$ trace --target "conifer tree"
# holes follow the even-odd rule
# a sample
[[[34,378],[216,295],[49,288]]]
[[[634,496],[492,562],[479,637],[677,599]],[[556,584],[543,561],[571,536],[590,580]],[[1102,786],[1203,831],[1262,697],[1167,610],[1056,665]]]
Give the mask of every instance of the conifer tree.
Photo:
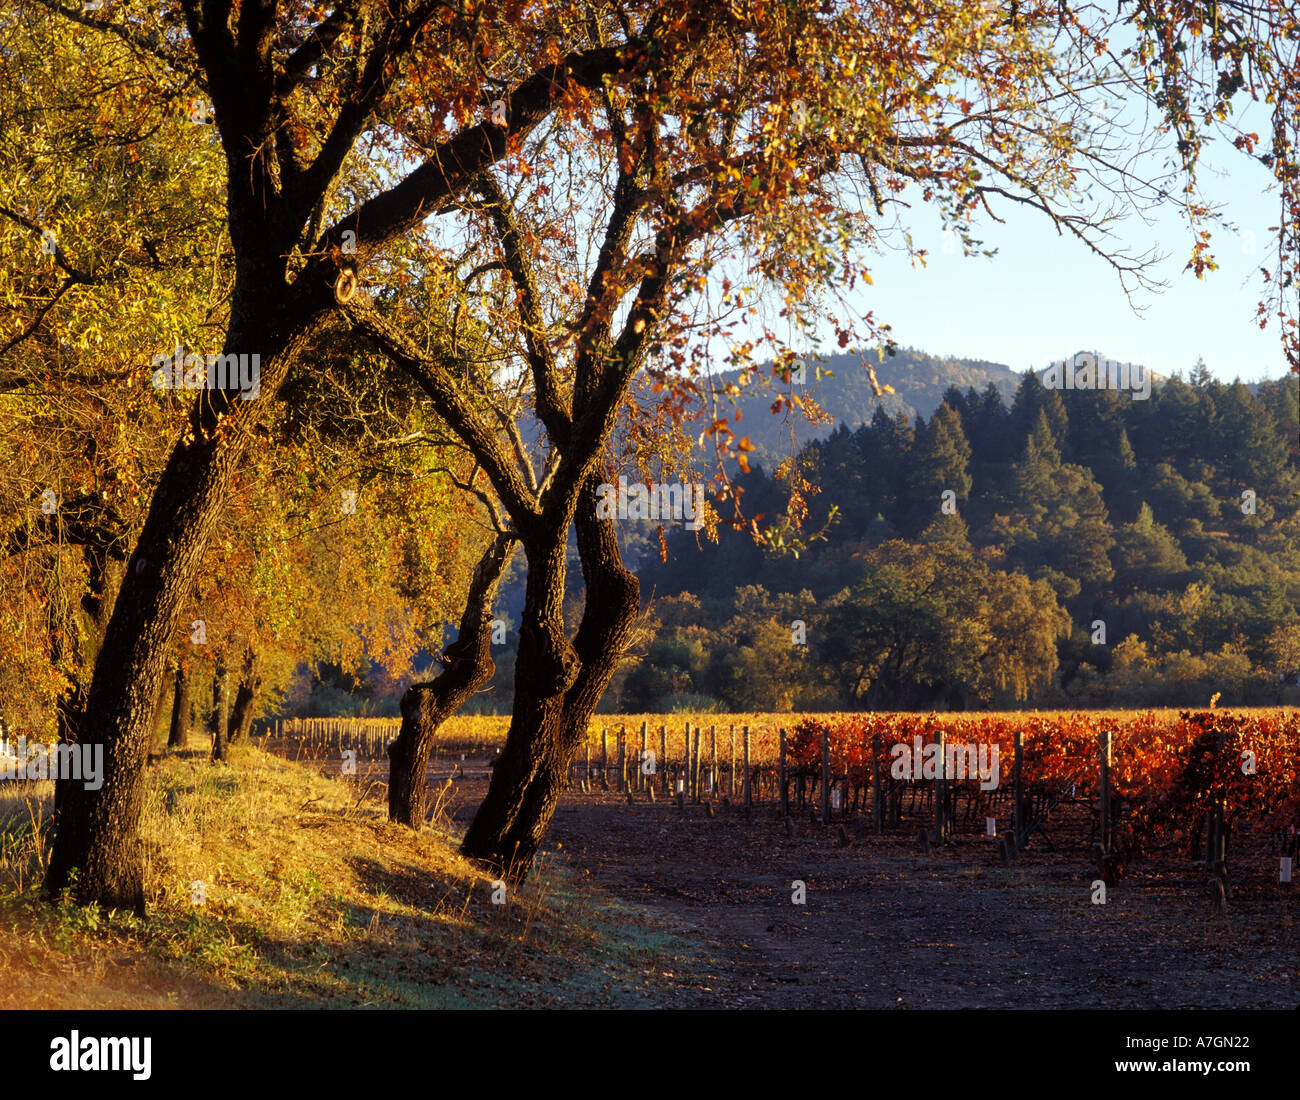
[[[960,416],[946,402],[941,405],[927,425],[919,421],[908,474],[911,522],[915,530],[921,530],[937,516],[954,514],[942,510],[946,500],[958,505],[968,499],[972,483],[969,471],[970,447],[962,427]],[[950,491],[954,497],[944,497]]]

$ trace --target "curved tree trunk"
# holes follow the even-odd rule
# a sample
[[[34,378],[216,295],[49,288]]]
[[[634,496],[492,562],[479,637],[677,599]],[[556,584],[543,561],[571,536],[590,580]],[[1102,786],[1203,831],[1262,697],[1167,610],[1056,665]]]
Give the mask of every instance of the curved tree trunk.
[[[578,657],[564,634],[562,612],[565,573],[563,529],[523,542],[528,561],[526,589],[515,668],[512,717],[504,748],[497,759],[487,793],[462,842],[462,853],[498,873],[516,873],[514,854],[507,846],[510,828],[524,808],[530,788],[543,761],[558,757],[564,696],[578,674]]]
[[[496,764],[489,790],[462,844],[462,853],[493,871],[520,882],[530,870],[552,818],[572,756],[586,736],[589,721],[624,652],[639,610],[639,582],[622,564],[612,520],[596,518],[596,488],[600,478],[592,474],[583,485],[575,515],[578,547],[586,584],[583,617],[571,648],[561,630],[550,634],[551,620],[528,617],[539,599],[563,600],[564,571],[543,573],[530,562],[529,593],[516,668],[515,705],[506,746]],[[534,574],[547,586],[544,592],[533,593]],[[567,652],[570,660],[566,667],[553,655]]]
[[[229,728],[229,741],[233,744],[247,738],[254,715],[255,704],[261,688],[260,657],[251,645],[246,648],[240,683],[237,689],[231,712]]]
[[[439,726],[481,687],[492,679],[495,669],[491,654],[491,612],[501,577],[511,557],[516,539],[513,535],[498,535],[486,550],[475,569],[460,622],[457,640],[445,647],[442,659],[443,670],[431,683],[411,685],[401,700],[402,724],[398,737],[390,744],[389,820],[418,829],[424,824],[428,798],[427,770],[434,739]]]
[[[175,447],[157,485],[142,532],[130,560],[95,666],[82,720],[81,739],[104,744],[103,782],[98,792],[70,786],[62,806],[44,886],[47,895],[58,895],[77,871],[77,901],[144,913],[143,865],[138,825],[143,803],[149,728],[180,612],[225,501],[233,477],[292,360],[301,352],[309,326],[280,309],[273,291],[238,287],[232,306],[232,328],[222,354],[259,354],[261,399],[242,400],[236,390],[202,390],[197,395],[186,436]],[[274,324],[292,326],[292,338],[275,331],[241,331],[240,322],[254,316],[274,318]]]
[[[174,676],[174,696],[167,748],[184,749],[188,733],[190,704],[188,688],[188,674],[183,658],[178,661]]]

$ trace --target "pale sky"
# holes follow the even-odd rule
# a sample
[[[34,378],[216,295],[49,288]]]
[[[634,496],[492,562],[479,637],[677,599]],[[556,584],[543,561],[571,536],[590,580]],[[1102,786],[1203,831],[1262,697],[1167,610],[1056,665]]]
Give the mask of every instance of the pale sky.
[[[986,224],[975,234],[999,252],[994,258],[943,253],[944,236],[933,217],[913,232],[918,244],[931,250],[927,268],[914,270],[906,256],[890,254],[873,261],[873,284],[853,300],[892,325],[896,342],[934,354],[993,360],[1019,370],[1044,367],[1081,349],[1095,349],[1116,360],[1144,363],[1164,376],[1180,369],[1185,377],[1201,355],[1216,378],[1252,381],[1285,375],[1276,322],[1261,332],[1252,318],[1263,287],[1257,269],[1269,254],[1269,225],[1277,222],[1276,198],[1263,196],[1271,173],[1241,155],[1231,180],[1212,180],[1214,191],[1243,232],[1235,237],[1218,233],[1211,239],[1219,269],[1199,280],[1183,268],[1190,253],[1191,235],[1174,214],[1149,227],[1133,217],[1126,234],[1139,251],[1154,243],[1167,258],[1156,269],[1168,288],[1158,293],[1135,292],[1134,303],[1144,309],[1144,316],[1135,315],[1113,270],[1075,239],[1058,236],[1048,219],[1020,207],[998,210],[1006,225]],[[1249,252],[1248,230],[1254,230],[1254,252]]]
[[[931,207],[914,201],[908,220],[916,244],[929,250],[928,267],[915,270],[906,255],[891,253],[873,260],[873,284],[855,296],[854,305],[893,325],[895,342],[936,355],[993,360],[1019,371],[1043,368],[1082,349],[1098,351],[1113,359],[1145,364],[1166,377],[1179,369],[1185,378],[1201,355],[1215,378],[1250,382],[1286,375],[1276,320],[1262,331],[1253,317],[1264,286],[1258,267],[1273,260],[1273,241],[1268,226],[1278,224],[1281,210],[1271,170],[1254,158],[1217,141],[1206,146],[1199,178],[1203,193],[1240,232],[1215,231],[1211,243],[1219,268],[1200,279],[1185,269],[1193,239],[1185,219],[1172,209],[1150,224],[1132,213],[1115,230],[1129,252],[1141,253],[1153,246],[1166,257],[1155,269],[1157,280],[1168,284],[1162,292],[1135,291],[1134,303],[1143,313],[1135,314],[1113,269],[1070,235],[1059,236],[1047,217],[1015,203],[990,201],[1005,224],[993,223],[984,213],[973,234],[999,253],[994,258],[962,256],[958,247],[944,254],[945,236]],[[1266,108],[1252,103],[1238,118],[1241,126],[1260,135],[1259,153],[1266,151],[1270,125]]]
[[[1216,130],[1204,149],[1199,177],[1203,199],[1218,206],[1239,232],[1216,229],[1210,243],[1219,268],[1200,279],[1185,269],[1194,239],[1187,223],[1172,206],[1153,221],[1132,212],[1112,229],[1127,252],[1142,254],[1153,248],[1165,257],[1151,272],[1166,288],[1157,292],[1135,290],[1131,305],[1114,270],[1071,235],[1060,236],[1047,216],[992,195],[989,203],[1006,224],[995,223],[981,209],[972,234],[998,255],[963,257],[956,242],[947,240],[936,210],[913,189],[899,196],[911,204],[899,217],[916,245],[929,251],[927,267],[917,268],[902,249],[869,258],[873,285],[861,285],[848,300],[854,311],[890,324],[895,342],[933,355],[990,360],[1020,371],[1042,368],[1084,349],[1118,361],[1142,363],[1162,375],[1189,374],[1200,356],[1217,379],[1251,381],[1286,376],[1276,319],[1261,331],[1254,317],[1265,287],[1258,268],[1274,262],[1275,239],[1268,229],[1281,218],[1276,182],[1270,169],[1251,156],[1232,148]],[[1256,152],[1267,152],[1271,125],[1268,107],[1241,96],[1235,106],[1236,124],[1261,136]],[[1122,96],[1106,104],[1114,117],[1151,136],[1157,120],[1148,102]],[[1155,148],[1126,163],[1140,178],[1161,170],[1170,151],[1167,136]],[[817,352],[837,351],[827,325]]]

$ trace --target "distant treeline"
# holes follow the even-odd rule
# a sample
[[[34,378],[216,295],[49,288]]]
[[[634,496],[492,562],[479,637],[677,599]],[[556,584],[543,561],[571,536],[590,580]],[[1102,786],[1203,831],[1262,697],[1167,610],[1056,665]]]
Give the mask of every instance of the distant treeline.
[[[952,708],[1001,705],[1072,706],[1204,705],[1218,691],[1224,704],[1300,702],[1300,580],[1300,475],[1297,471],[1297,378],[1257,385],[1219,383],[1200,364],[1187,381],[1174,376],[1142,401],[1121,390],[1048,390],[1034,373],[1026,372],[1008,408],[998,388],[949,390],[930,420],[878,412],[870,423],[809,444],[774,473],[758,468],[739,479],[745,516],[768,524],[788,511],[792,476],[811,483],[804,533],[822,533],[795,558],[760,549],[747,532],[721,527],[716,545],[678,528],[666,528],[668,560],[649,553],[640,565],[643,594],[655,596],[643,647],[615,684],[609,706],[627,710],[695,709]]]

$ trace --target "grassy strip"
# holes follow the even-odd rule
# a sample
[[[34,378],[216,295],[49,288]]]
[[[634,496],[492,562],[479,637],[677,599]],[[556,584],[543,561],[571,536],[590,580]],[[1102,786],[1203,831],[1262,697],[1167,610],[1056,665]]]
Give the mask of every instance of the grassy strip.
[[[640,913],[612,905],[586,888],[566,869],[546,859],[521,891],[494,905],[492,882],[460,857],[443,822],[418,833],[387,823],[383,806],[350,783],[242,746],[227,765],[212,765],[201,751],[171,754],[150,770],[142,831],[150,896],[148,918],[42,902],[37,891],[49,842],[47,808],[0,791],[0,1007],[417,1007],[632,1006],[651,1003],[662,989],[663,955],[679,956],[687,947]]]

